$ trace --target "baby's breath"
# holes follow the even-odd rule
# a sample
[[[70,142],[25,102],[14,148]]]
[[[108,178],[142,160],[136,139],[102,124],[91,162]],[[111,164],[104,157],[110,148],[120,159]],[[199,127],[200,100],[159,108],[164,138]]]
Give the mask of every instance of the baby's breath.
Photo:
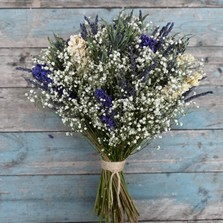
[[[199,61],[192,55],[185,52],[189,40],[187,36],[171,34],[173,23],[169,23],[161,28],[150,22],[146,22],[146,16],[142,16],[141,11],[137,17],[132,12],[128,14],[123,11],[109,23],[103,20],[99,21],[98,15],[93,21],[85,16],[85,22],[80,24],[81,30],[80,34],[71,35],[68,41],[55,35],[55,40],[49,39],[49,47],[42,50],[39,56],[33,59],[34,65],[32,69],[22,69],[32,73],[33,78],[27,81],[34,87],[26,95],[29,100],[34,103],[41,103],[43,107],[51,108],[71,130],[67,135],[72,135],[74,131],[85,135],[93,144],[104,160],[113,162],[125,160],[128,156],[143,149],[154,139],[160,137],[163,132],[170,131],[173,123],[181,126],[182,124],[179,120],[179,115],[184,115],[192,99],[212,92],[209,91],[196,95],[193,90],[205,76],[203,69],[203,61]],[[112,219],[116,222],[124,222],[124,215],[128,216],[129,222],[137,222],[138,213],[132,202],[121,177],[121,192],[123,199],[123,210],[119,211],[120,207],[116,203],[111,206],[110,202],[111,198],[110,193],[105,192],[105,188],[100,188],[96,201],[96,210],[98,215],[108,223]],[[101,185],[108,185],[112,177],[110,172],[103,170]],[[111,191],[118,191],[116,184],[120,184],[115,176]]]
[[[111,160],[123,160],[135,150],[142,149],[141,143],[148,139],[156,138],[163,132],[170,131],[172,123],[180,124],[177,118],[181,114],[185,113],[185,107],[191,103],[186,103],[190,91],[196,86],[205,75],[203,71],[203,62],[198,60],[192,55],[184,52],[188,43],[189,38],[170,34],[174,23],[169,23],[160,29],[151,22],[145,22],[145,17],[122,13],[110,23],[98,22],[98,16],[93,23],[85,16],[86,22],[81,25],[82,32],[76,35],[71,35],[68,42],[55,35],[55,41],[50,40],[50,45],[47,49],[43,49],[38,57],[33,59],[34,65],[32,72],[34,79],[32,83],[36,88],[31,89],[26,95],[31,102],[41,102],[42,106],[52,108],[60,116],[63,123],[69,126],[71,130],[85,134],[95,144],[99,151],[104,153]],[[113,154],[113,151],[119,148],[120,153]]]

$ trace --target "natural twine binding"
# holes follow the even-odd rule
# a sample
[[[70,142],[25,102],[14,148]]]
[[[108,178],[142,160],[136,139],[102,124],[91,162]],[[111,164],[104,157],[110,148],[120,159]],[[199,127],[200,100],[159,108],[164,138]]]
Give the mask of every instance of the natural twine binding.
[[[111,199],[111,203],[113,206],[113,197],[112,186],[112,182],[114,175],[116,175],[118,180],[117,197],[118,204],[119,208],[121,206],[120,202],[119,193],[120,195],[121,184],[121,180],[119,174],[119,172],[123,171],[124,167],[126,161],[114,162],[109,162],[102,160],[101,161],[101,165],[102,169],[112,172],[112,174],[110,178],[109,191],[110,189]]]

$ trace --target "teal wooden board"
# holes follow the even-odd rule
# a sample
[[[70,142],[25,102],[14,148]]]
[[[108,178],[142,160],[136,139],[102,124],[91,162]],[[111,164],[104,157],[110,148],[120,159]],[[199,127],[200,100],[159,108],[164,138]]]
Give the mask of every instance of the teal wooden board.
[[[66,131],[70,130],[64,126],[58,116],[48,109],[43,109],[41,106],[37,107],[27,99],[24,94],[28,91],[28,89],[20,88],[4,88],[0,90],[0,101],[1,105],[0,110],[0,117],[1,121],[0,130],[4,132],[11,131],[58,131],[60,130]],[[185,118],[181,119],[184,124],[181,128],[185,129],[205,129],[222,128],[223,121],[222,110],[223,103],[222,102],[223,88],[220,86],[215,87],[213,86],[207,87],[200,87],[199,91],[213,90],[214,94],[198,99],[197,101],[201,108],[197,109],[190,110],[190,111]]]
[[[95,1],[87,0],[55,0],[50,2],[46,0],[22,0],[18,1],[14,0],[1,0],[0,5],[1,8],[26,8],[35,7],[33,8],[48,7],[57,7],[61,8],[66,7],[64,8],[71,7],[77,8],[92,7],[90,8],[104,7],[108,8],[115,7],[137,7],[135,8],[142,7],[154,7],[158,8],[165,7],[217,7],[222,7],[223,3],[223,1],[221,0],[201,1],[173,0],[165,1],[167,0],[151,1],[140,0],[136,1],[122,0],[123,1],[115,0],[93,0]]]
[[[192,110],[186,116],[181,118],[184,125],[168,133],[163,134],[163,138],[155,140],[144,150],[128,158],[125,170],[129,190],[133,197],[141,215],[140,220],[145,223],[189,223],[201,222],[206,223],[223,223],[223,217],[223,136],[223,86],[222,70],[223,64],[222,44],[223,40],[223,0],[205,1],[163,1],[120,1],[98,0],[94,1],[66,0],[57,0],[52,2],[44,0],[27,1],[1,0],[0,5],[0,41],[0,65],[1,69],[0,82],[0,223],[36,223],[83,222],[94,223],[99,221],[92,211],[98,183],[100,170],[99,156],[83,136],[77,135],[67,137],[64,133],[70,129],[63,126],[59,118],[51,111],[34,105],[25,98],[26,84],[23,78],[26,74],[15,70],[16,66],[30,67],[31,63],[31,55],[37,55],[41,47],[47,47],[47,36],[52,36],[53,32],[60,34],[65,38],[79,31],[79,23],[83,21],[83,15],[93,16],[97,14],[109,20],[118,13],[120,9],[115,7],[128,6],[132,7],[137,6],[136,13],[142,8],[144,13],[149,13],[151,20],[158,24],[163,25],[170,21],[175,21],[175,31],[194,34],[188,51],[199,57],[204,57],[207,63],[205,67],[208,77],[198,91],[213,90],[215,94],[196,100],[201,108]],[[160,150],[156,149],[157,144],[161,146]]]
[[[177,126],[176,129],[214,129],[218,128],[219,124],[222,123],[223,114],[221,109],[219,108],[220,104],[223,104],[222,102],[223,96],[222,98],[223,93],[221,89],[221,87],[215,86],[217,87],[207,86],[205,87],[201,87],[196,90],[197,94],[211,90],[213,94],[198,98],[194,100],[199,107],[198,109],[194,108],[189,109],[185,116],[182,116],[179,120],[183,123],[182,127]]]
[[[4,132],[13,131],[66,131],[70,130],[64,126],[58,116],[52,111],[48,109],[44,109],[40,106],[37,107],[27,99],[24,95],[28,90],[23,88],[0,88],[0,121],[1,119],[0,131]],[[181,119],[184,124],[183,126],[177,128],[186,129],[221,129],[223,124],[222,108],[223,104],[223,86],[204,86],[199,88],[199,91],[204,91],[211,90],[215,93],[199,99],[196,103],[201,107],[198,109],[193,108],[185,117]]]
[[[0,178],[1,184],[0,190],[1,198],[0,223],[13,222],[15,218],[17,223],[46,222],[90,222],[98,220],[92,212],[93,206],[99,179],[99,175],[69,175],[65,176],[3,176]],[[209,173],[203,174],[187,173],[174,173],[172,174],[126,174],[126,179],[129,191],[135,202],[139,210],[141,220],[176,220],[223,219],[222,187],[223,177],[223,173]]]
[[[2,72],[0,76],[0,87],[26,87],[27,85],[26,81],[25,81],[24,77],[30,77],[30,73],[18,71],[16,68],[17,67],[31,68],[33,65],[31,59],[36,56],[40,53],[41,48],[0,48],[0,59],[1,57],[0,64],[1,70]],[[206,61],[208,61],[205,65],[205,71],[207,74],[207,78],[200,84],[205,85],[223,85],[223,54],[222,56],[223,47],[190,47],[187,52],[192,54],[196,57],[201,58],[205,58]]]
[[[100,157],[89,142],[83,137],[77,134],[73,136],[65,136],[64,132],[39,132],[34,133],[0,133],[0,175],[44,175],[83,174],[96,174],[100,173]],[[163,134],[163,138],[155,140],[143,150],[129,157],[127,164],[125,169],[126,173],[169,173],[180,172],[184,173],[193,172],[219,172],[223,171],[223,130],[216,130],[184,131],[173,131]],[[160,145],[160,150],[157,150],[157,145]]]
[[[47,46],[47,36],[52,36],[53,32],[59,34],[65,38],[68,38],[71,34],[79,32],[79,25],[83,20],[84,15],[93,17],[97,14],[101,17],[110,20],[117,15],[120,9],[85,8],[86,9],[43,9],[42,10],[36,9],[5,9],[0,11],[0,27],[1,31],[0,40],[0,47],[31,47]],[[158,8],[142,8],[143,12],[150,14],[149,19],[159,25],[163,25],[169,22],[175,22],[175,27],[174,32],[182,32],[186,34],[193,34],[192,43],[190,44],[200,46],[222,46],[223,38],[223,8],[194,8],[190,9],[186,8],[181,9],[167,8],[161,10]]]
[[[65,126],[62,123],[58,116],[48,109],[44,109],[40,106],[35,105],[29,101],[25,96],[25,93],[30,89],[18,88],[0,88],[0,105],[1,103],[0,112],[0,121],[1,119],[0,131],[15,131],[25,131],[48,130],[59,131],[57,129],[66,130]]]

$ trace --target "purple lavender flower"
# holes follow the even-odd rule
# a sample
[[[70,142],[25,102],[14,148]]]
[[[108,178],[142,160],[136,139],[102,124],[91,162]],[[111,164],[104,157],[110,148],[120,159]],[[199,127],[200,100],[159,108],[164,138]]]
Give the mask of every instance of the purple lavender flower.
[[[85,18],[84,16],[85,20],[88,24],[90,26],[91,32],[94,35],[96,35],[98,31],[98,15],[96,15],[95,20],[94,22],[91,22],[88,17],[85,16]],[[86,26],[83,22],[81,25],[80,23],[81,33],[81,37],[85,40],[87,40],[88,34]]]
[[[112,104],[112,100],[110,96],[106,94],[104,90],[102,89],[96,89],[95,94],[96,99],[105,107],[108,108],[110,108]]]
[[[115,122],[113,117],[108,115],[107,113],[106,115],[102,115],[101,118],[102,122],[104,122],[109,129],[114,129],[115,125]]]
[[[102,122],[106,124],[107,128],[112,129],[114,129],[115,125],[114,116],[114,112],[110,112],[109,110],[112,106],[112,100],[110,96],[106,94],[106,92],[102,89],[98,88],[100,89],[96,89],[95,94],[96,99],[102,104],[102,108],[105,109],[105,114],[103,114],[100,118]]]
[[[154,52],[155,52],[156,48],[157,41],[156,40],[152,38],[147,36],[148,35],[143,34],[140,36],[141,42],[140,44],[142,47],[145,46],[147,47],[148,45],[150,49]]]
[[[46,85],[47,85],[53,81],[48,77],[48,74],[51,72],[48,70],[46,70],[42,68],[42,65],[38,64],[36,64],[34,68],[32,70],[32,74],[34,78]]]

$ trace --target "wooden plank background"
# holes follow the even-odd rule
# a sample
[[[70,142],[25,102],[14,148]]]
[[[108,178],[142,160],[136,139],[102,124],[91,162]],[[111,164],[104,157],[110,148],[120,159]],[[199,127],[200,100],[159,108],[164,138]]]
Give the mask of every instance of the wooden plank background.
[[[0,0],[0,66],[1,70],[0,79],[0,223],[65,222],[98,222],[97,218],[92,211],[98,183],[100,171],[98,154],[94,151],[88,141],[79,134],[67,137],[65,133],[68,129],[62,125],[60,119],[49,110],[36,107],[25,98],[24,93],[28,90],[27,85],[23,78],[27,75],[15,70],[16,66],[31,67],[31,57],[38,54],[41,48],[47,46],[47,36],[52,36],[53,32],[60,34],[65,38],[79,30],[79,23],[83,21],[83,15],[92,16],[98,14],[103,17],[110,19],[117,14],[121,7],[142,9],[144,13],[149,13],[151,20],[158,24],[162,25],[170,21],[175,21],[175,32],[194,33],[188,50],[196,56],[205,58],[205,68],[208,77],[197,91],[214,90],[213,95],[197,100],[200,108],[192,111],[186,116],[181,119],[183,126],[163,135],[162,139],[154,141],[149,147],[133,156],[128,160],[125,171],[129,190],[140,212],[140,222],[146,222],[193,223],[198,221],[204,223],[223,223],[223,91],[223,0],[202,1],[182,0],[121,0],[84,0],[57,0],[53,1],[39,0]],[[157,144],[161,145],[161,150],[156,150]]]

